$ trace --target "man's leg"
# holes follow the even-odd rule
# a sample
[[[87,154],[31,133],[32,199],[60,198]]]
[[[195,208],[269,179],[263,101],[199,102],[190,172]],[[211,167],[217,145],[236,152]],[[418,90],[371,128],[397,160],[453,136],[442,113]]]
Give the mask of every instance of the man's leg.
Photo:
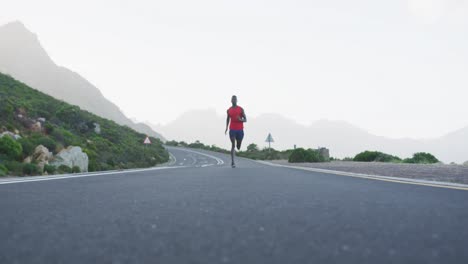
[[[242,130],[238,132],[236,136],[237,145],[237,149],[240,150],[243,138],[244,138],[244,134],[243,130]]]
[[[242,142],[242,140],[237,140],[237,149],[240,150]]]
[[[234,158],[235,154],[235,136],[230,136],[231,144],[232,142],[231,150],[231,154],[232,166],[235,166]]]

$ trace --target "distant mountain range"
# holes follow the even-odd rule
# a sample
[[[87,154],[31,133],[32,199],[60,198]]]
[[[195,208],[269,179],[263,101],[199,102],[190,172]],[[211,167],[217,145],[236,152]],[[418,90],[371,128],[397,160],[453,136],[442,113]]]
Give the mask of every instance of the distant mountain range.
[[[405,139],[394,139],[373,135],[364,130],[344,121],[335,121],[323,120],[317,121],[308,126],[301,125],[292,120],[277,114],[265,114],[255,118],[249,117],[248,121],[245,126],[246,135],[244,148],[251,143],[255,143],[262,147],[268,145],[264,142],[269,132],[275,140],[273,147],[279,149],[293,148],[294,146],[311,148],[324,147],[329,148],[332,156],[339,157],[352,157],[363,150],[376,150],[404,157],[409,157],[416,152],[428,152],[432,153],[441,160],[447,163],[452,162],[462,163],[468,160],[468,127],[459,130],[439,138],[427,140]],[[220,147],[229,148],[230,144],[227,136],[224,135],[225,117],[217,114],[215,110],[194,110],[186,113],[167,125],[150,125],[155,129],[175,140],[191,142],[198,140],[206,144],[214,144]]]
[[[6,73],[34,88],[40,91],[71,104],[77,105],[82,108],[102,117],[112,120],[119,124],[128,126],[142,133],[164,140],[161,134],[154,131],[144,123],[136,123],[127,118],[117,106],[104,97],[100,91],[92,84],[78,74],[64,67],[59,66],[55,64],[41,45],[36,35],[31,32],[20,22],[13,22],[0,27],[0,72]]]

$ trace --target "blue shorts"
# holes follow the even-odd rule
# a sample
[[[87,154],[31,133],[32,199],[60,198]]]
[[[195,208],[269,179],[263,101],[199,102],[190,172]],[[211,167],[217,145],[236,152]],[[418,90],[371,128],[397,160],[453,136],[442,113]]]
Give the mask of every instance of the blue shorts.
[[[230,130],[229,133],[230,138],[234,138],[238,141],[242,141],[244,137],[244,131],[242,130]]]

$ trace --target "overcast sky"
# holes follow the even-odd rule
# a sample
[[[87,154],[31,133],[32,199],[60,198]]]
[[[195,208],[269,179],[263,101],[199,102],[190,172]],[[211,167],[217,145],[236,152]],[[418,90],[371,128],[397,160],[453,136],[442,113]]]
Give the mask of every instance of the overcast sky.
[[[390,0],[386,1],[364,0],[329,0],[325,1],[297,0],[244,0],[226,1],[214,0],[126,1],[0,0],[0,25],[18,19],[37,34],[44,47],[56,63],[79,73],[98,87],[104,95],[119,106],[128,116],[154,123],[167,123],[189,109],[212,108],[223,114],[229,106],[230,96],[235,93],[248,115],[257,116],[263,113],[278,113],[304,124],[320,119],[345,120],[381,136],[423,138],[439,136],[445,133],[468,125],[468,0]]]

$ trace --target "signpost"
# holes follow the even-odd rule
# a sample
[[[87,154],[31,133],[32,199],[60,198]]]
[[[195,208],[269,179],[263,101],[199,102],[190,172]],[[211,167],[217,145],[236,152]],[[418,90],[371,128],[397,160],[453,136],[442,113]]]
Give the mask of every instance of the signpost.
[[[274,141],[273,137],[272,137],[271,133],[269,133],[265,141],[266,142],[268,142],[269,146],[269,152],[271,149],[271,143],[275,142]]]
[[[149,136],[146,136],[145,140],[143,141],[144,147],[144,155],[146,160],[146,153],[148,152],[147,150],[147,146],[151,144],[151,139],[150,141]]]

